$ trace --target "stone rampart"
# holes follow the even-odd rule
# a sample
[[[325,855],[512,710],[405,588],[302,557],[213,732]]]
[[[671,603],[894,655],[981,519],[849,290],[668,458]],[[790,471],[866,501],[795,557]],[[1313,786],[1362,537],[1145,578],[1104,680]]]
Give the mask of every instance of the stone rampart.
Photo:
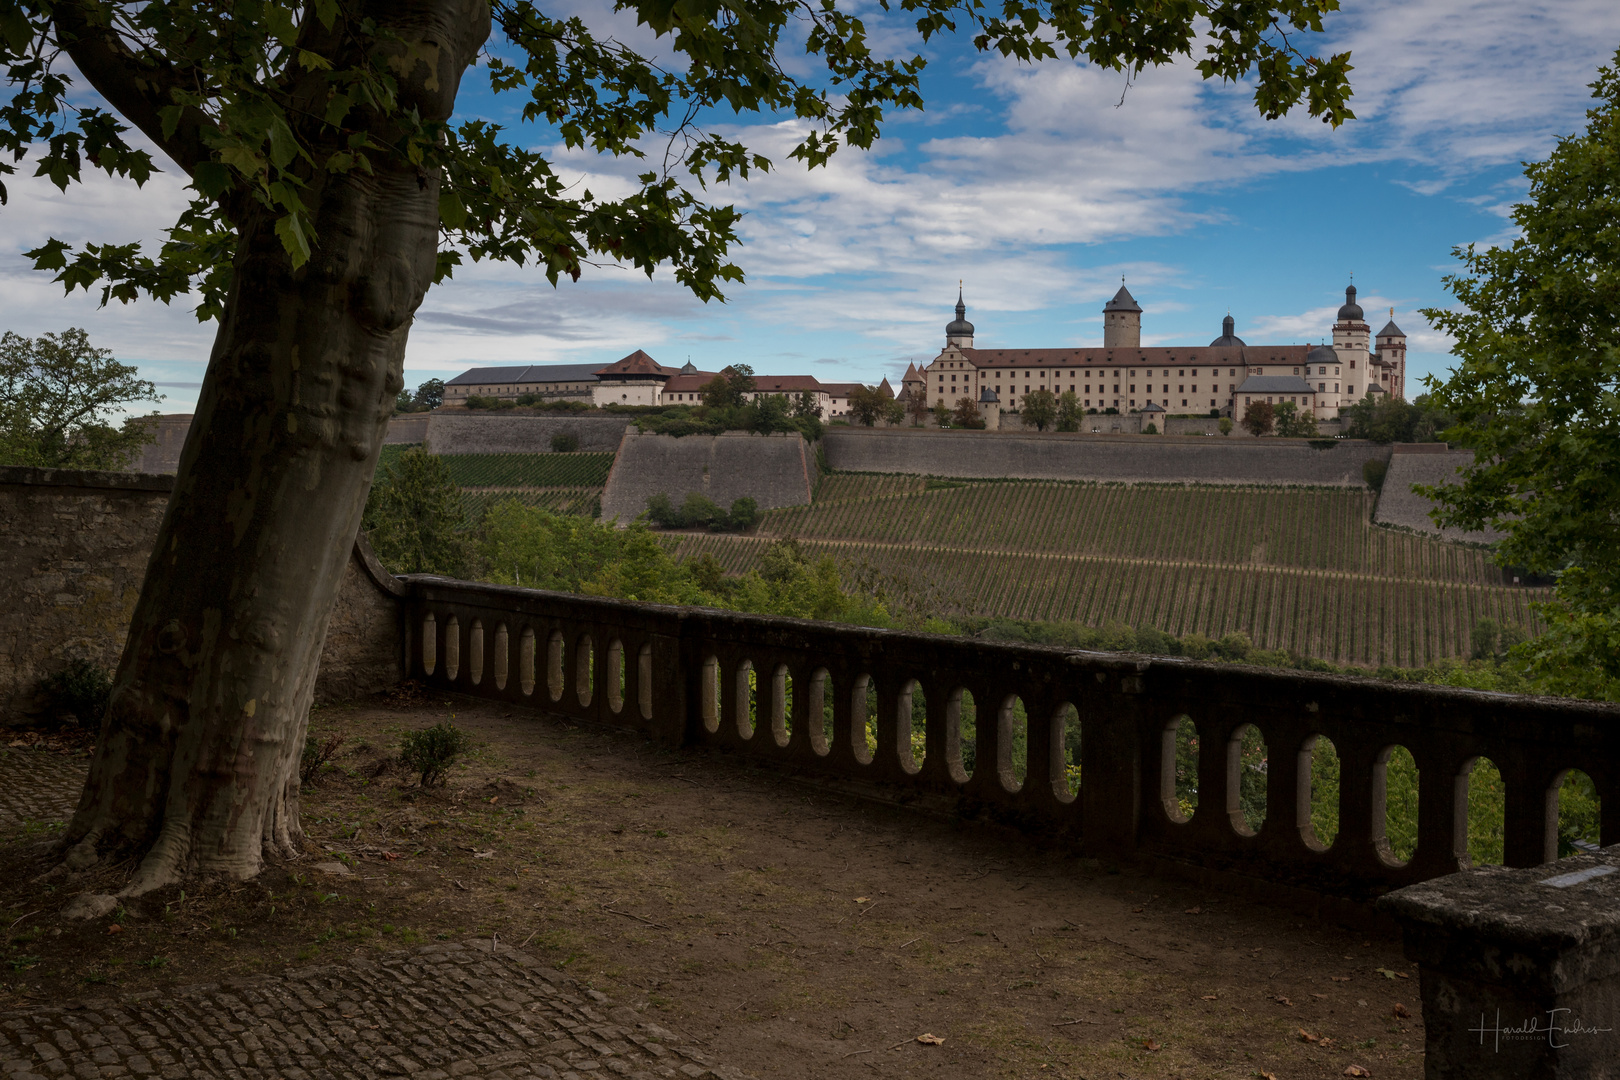
[[[390,418],[384,440],[384,444],[417,444],[425,442],[431,413],[423,412],[396,415]]]
[[[571,433],[577,438],[579,451],[600,452],[616,451],[630,421],[625,417],[558,414],[548,415],[519,415],[458,410],[437,410],[429,414],[423,440],[432,454],[509,453],[552,453],[551,440],[558,433]]]
[[[830,427],[823,441],[829,466],[839,470],[971,478],[1068,479],[1140,483],[1145,482],[1358,486],[1365,482],[1361,470],[1367,460],[1389,460],[1390,448],[1356,440],[1341,440],[1321,450],[1305,439],[1229,439],[1218,436],[1125,436],[1083,434],[865,429]]]
[[[40,680],[76,659],[86,659],[110,671],[117,666],[153,543],[173,485],[173,476],[0,467],[0,606],[9,616],[0,632],[0,725],[28,723],[44,705],[36,693]],[[381,689],[398,681],[402,649],[396,602],[397,583],[375,561],[362,540],[351,559],[330,621],[316,695],[329,701]]]
[[[133,472],[175,474],[192,419],[192,414],[161,414],[140,420],[153,433],[153,441],[142,448],[140,455],[130,466]]]
[[[767,435],[733,432],[715,436],[674,436],[641,434],[633,430],[627,432],[603,492],[601,518],[629,522],[645,510],[648,498],[664,493],[678,506],[688,493],[701,493],[724,508],[737,498],[748,496],[757,500],[760,510],[809,504],[814,485],[816,467],[811,449],[797,433]]]
[[[1442,443],[1396,444],[1374,512],[1375,523],[1407,528],[1437,536],[1447,540],[1480,543],[1492,543],[1503,538],[1504,534],[1492,529],[1475,532],[1449,527],[1441,530],[1428,515],[1434,502],[1412,491],[1413,484],[1436,486],[1456,483],[1459,468],[1474,462],[1472,451],[1452,451]]]

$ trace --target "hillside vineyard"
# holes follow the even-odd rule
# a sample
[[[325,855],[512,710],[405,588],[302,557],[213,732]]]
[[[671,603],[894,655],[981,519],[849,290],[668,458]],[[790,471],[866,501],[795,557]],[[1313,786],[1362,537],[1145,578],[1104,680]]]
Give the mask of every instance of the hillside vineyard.
[[[909,584],[913,592],[950,613],[1101,625],[1113,620],[1179,635],[1245,632],[1263,649],[1287,649],[1337,663],[1414,666],[1469,653],[1471,629],[1483,617],[1533,633],[1539,625],[1528,605],[1551,591],[1515,586],[1484,550],[1371,525],[1372,494],[1366,490],[1125,485],[1054,482],[943,482],[914,477],[837,475],[825,479],[813,506],[771,511],[754,537],[683,536],[676,551],[684,558],[711,553],[729,573],[748,570],[771,541],[791,535],[813,559],[829,554],[846,567],[866,567]]]

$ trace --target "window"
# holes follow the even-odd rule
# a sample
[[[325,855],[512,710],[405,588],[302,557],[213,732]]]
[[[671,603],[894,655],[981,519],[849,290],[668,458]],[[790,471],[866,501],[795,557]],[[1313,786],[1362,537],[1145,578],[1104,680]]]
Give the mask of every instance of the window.
[[[1300,375],[1300,369],[1296,366],[1293,370],[1293,375]]]
[[[1178,385],[1178,392],[1185,392],[1185,385]]]
[[[1198,391],[1197,385],[1193,383],[1192,388],[1192,393],[1196,394]],[[1195,373],[1196,375],[1196,370]]]
[[[1136,392],[1135,384],[1130,384],[1130,392],[1132,393]]]
[[[1319,383],[1319,391],[1325,391],[1325,383]]]
[[[1178,376],[1185,377],[1186,372],[1183,368],[1182,370],[1178,370]]]
[[[1349,361],[1349,365],[1350,369],[1354,370],[1357,362],[1353,359]]]

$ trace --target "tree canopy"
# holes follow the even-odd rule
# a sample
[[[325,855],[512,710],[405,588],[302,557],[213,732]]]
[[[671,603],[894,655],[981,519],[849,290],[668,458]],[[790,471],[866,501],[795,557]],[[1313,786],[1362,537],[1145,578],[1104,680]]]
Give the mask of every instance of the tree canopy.
[[[1488,524],[1507,533],[1499,548],[1501,562],[1539,573],[1560,572],[1556,603],[1541,606],[1550,630],[1523,648],[1548,689],[1592,696],[1620,697],[1620,433],[1620,112],[1620,56],[1613,65],[1600,69],[1585,131],[1563,139],[1547,160],[1526,166],[1529,195],[1512,213],[1521,234],[1512,244],[1480,251],[1472,245],[1456,252],[1465,270],[1445,279],[1458,307],[1423,311],[1435,326],[1453,336],[1458,364],[1446,378],[1427,379],[1435,405],[1456,418],[1441,437],[1476,454],[1459,484],[1421,489],[1436,502],[1439,523],[1475,530]]]
[[[774,166],[720,125],[729,114],[758,113],[799,122],[802,135],[788,157],[816,167],[844,146],[871,147],[889,111],[922,108],[919,79],[927,61],[893,31],[908,22],[914,46],[951,31],[968,36],[975,49],[1029,62],[1065,56],[1128,74],[1188,56],[1205,79],[1252,81],[1254,106],[1269,119],[1300,105],[1332,125],[1350,118],[1349,53],[1319,58],[1302,46],[1339,0],[1197,0],[1129,6],[1105,0],[1012,0],[993,6],[970,0],[885,0],[865,17],[836,1],[746,0],[728,4],[619,0],[614,4],[680,57],[648,56],[572,17],[549,14],[530,0],[415,0],[384,23],[363,0],[262,0],[225,9],[183,0],[7,0],[0,4],[0,56],[12,93],[0,111],[0,151],[66,190],[88,167],[141,184],[164,165],[129,137],[133,126],[188,176],[190,200],[160,245],[48,242],[28,254],[67,288],[101,289],[103,300],[191,296],[203,320],[223,314],[247,219],[273,219],[275,236],[298,267],[318,252],[317,194],[328,177],[375,173],[384,159],[400,160],[439,180],[440,281],[467,258],[538,264],[554,284],[597,258],[652,272],[665,263],[697,297],[715,299],[742,271],[728,259],[738,213],[705,200],[706,188]],[[522,98],[521,119],[552,130],[564,146],[643,161],[634,190],[611,198],[571,184],[545,155],[486,119],[425,120],[409,75],[449,59],[395,28],[482,20],[497,33],[479,56],[493,91]],[[809,76],[783,55],[801,49],[820,61]],[[100,101],[77,88],[67,60],[100,95]],[[0,201],[16,164],[0,159]]]
[[[137,368],[114,360],[111,350],[92,347],[85,331],[77,328],[29,339],[8,331],[0,340],[0,464],[83,469],[124,469],[154,436],[149,426],[138,419],[114,422],[123,406],[136,402],[162,400],[153,383],[137,378]]]

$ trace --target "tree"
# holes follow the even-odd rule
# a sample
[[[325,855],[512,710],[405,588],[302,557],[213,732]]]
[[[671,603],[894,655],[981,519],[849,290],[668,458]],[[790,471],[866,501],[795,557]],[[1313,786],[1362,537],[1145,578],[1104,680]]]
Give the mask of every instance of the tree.
[[[952,416],[952,409],[941,400],[930,410],[934,419],[937,427],[943,429],[951,426]]]
[[[958,398],[952,416],[953,426],[966,429],[981,429],[986,427],[986,422],[983,418],[975,401],[969,395]]]
[[[76,328],[30,340],[8,331],[0,339],[0,464],[55,468],[116,470],[127,467],[154,435],[148,424],[134,418],[114,427],[110,421],[121,406],[136,401],[162,401],[152,383],[137,378],[137,368],[116,362],[110,350],[91,347],[86,331]]]
[[[1229,417],[1221,416],[1218,421],[1217,427],[1221,435],[1225,436],[1229,436],[1234,427],[1233,421]]]
[[[1363,397],[1342,413],[1347,421],[1346,435],[1380,443],[1433,441],[1437,432],[1451,425],[1453,418],[1429,395],[1421,395],[1409,403],[1386,394]]]
[[[434,378],[420,384],[414,394],[402,388],[397,396],[395,413],[407,413],[427,411],[440,407],[443,403],[444,389],[444,381]],[[531,404],[535,395],[525,395],[518,399],[518,404]],[[530,398],[525,402],[524,397]]]
[[[819,421],[822,417],[823,411],[822,406],[818,403],[816,394],[811,391],[807,390],[799,393],[793,400],[791,415],[796,419],[814,419]]]
[[[443,459],[412,446],[384,468],[381,480],[372,487],[362,522],[377,558],[394,573],[423,573],[462,577],[468,571],[468,547],[461,533],[467,525],[459,488],[453,483]]]
[[[1252,435],[1259,437],[1270,434],[1273,428],[1275,410],[1273,404],[1266,402],[1253,402],[1248,404],[1241,422],[1243,427]]]
[[[924,425],[931,412],[926,399],[926,393],[920,390],[915,390],[903,393],[906,403],[906,408],[912,422],[912,427],[920,427]]]
[[[871,427],[886,414],[888,399],[877,389],[864,386],[857,386],[849,393],[849,411],[853,419],[864,426]]]
[[[1081,428],[1082,408],[1074,392],[1070,389],[1057,398],[1056,429],[1061,432],[1078,432]]]
[[[655,61],[571,18],[551,17],[528,0],[272,0],[223,8],[181,0],[16,0],[0,10],[0,52],[11,94],[0,108],[0,177],[25,160],[64,189],[87,165],[140,185],[158,168],[147,142],[190,182],[190,197],[161,246],[46,243],[28,255],[67,288],[100,289],[103,301],[189,296],[219,328],[171,502],[136,609],[84,795],[63,839],[70,868],[134,857],[137,868],[124,892],[135,896],[199,871],[247,878],[271,855],[294,855],[299,845],[297,774],[320,645],[398,391],[410,321],[426,290],[469,258],[535,263],[554,285],[602,259],[648,273],[668,264],[677,282],[707,302],[743,274],[728,257],[740,215],[702,193],[773,164],[738,140],[728,118],[755,112],[800,121],[805,133],[787,156],[815,168],[843,146],[871,147],[889,110],[920,108],[921,56],[885,57],[861,19],[832,0],[807,6],[769,0],[698,6],[623,0],[669,59]],[[976,48],[1028,62],[1063,54],[1129,74],[1196,53],[1204,79],[1253,80],[1255,108],[1273,118],[1300,104],[1334,125],[1349,118],[1348,53],[1320,59],[1300,49],[1337,0],[1208,0],[1127,10],[1089,0],[1052,8],[1022,0],[987,9],[943,0],[906,0],[900,7],[925,42],[946,31],[967,32]],[[482,62],[495,92],[522,97],[521,117],[549,129],[545,138],[512,138],[486,119],[451,120],[462,76]],[[653,161],[618,197],[598,197],[529,146],[552,145]],[[808,76],[784,51],[820,61]],[[74,87],[79,74],[101,98]]]
[[[1436,523],[1468,529],[1489,525],[1505,532],[1497,560],[1539,574],[1559,573],[1554,601],[1537,606],[1548,630],[1516,650],[1541,689],[1620,700],[1620,485],[1620,235],[1615,228],[1614,192],[1620,185],[1620,56],[1619,52],[1592,85],[1597,104],[1587,112],[1586,130],[1562,140],[1546,161],[1528,165],[1529,197],[1512,211],[1520,235],[1508,246],[1479,251],[1472,245],[1455,251],[1465,270],[1445,279],[1458,307],[1423,311],[1436,328],[1453,336],[1458,364],[1445,379],[1427,378],[1434,406],[1455,418],[1441,434],[1448,442],[1475,452],[1456,484],[1417,489],[1436,502]]]
[[[702,387],[700,392],[703,404],[711,408],[737,408],[746,404],[755,389],[754,372],[749,364],[729,365]]]
[[[897,426],[903,422],[906,414],[904,403],[896,399],[885,396],[881,412],[883,421],[890,426]]]
[[[1274,421],[1277,435],[1281,437],[1298,438],[1308,438],[1315,437],[1317,433],[1316,420],[1313,412],[1302,412],[1294,402],[1281,402],[1274,411]]]
[[[1033,427],[1042,432],[1052,426],[1057,416],[1057,400],[1050,390],[1037,390],[1025,395],[1020,412],[1021,422],[1025,427]]]

